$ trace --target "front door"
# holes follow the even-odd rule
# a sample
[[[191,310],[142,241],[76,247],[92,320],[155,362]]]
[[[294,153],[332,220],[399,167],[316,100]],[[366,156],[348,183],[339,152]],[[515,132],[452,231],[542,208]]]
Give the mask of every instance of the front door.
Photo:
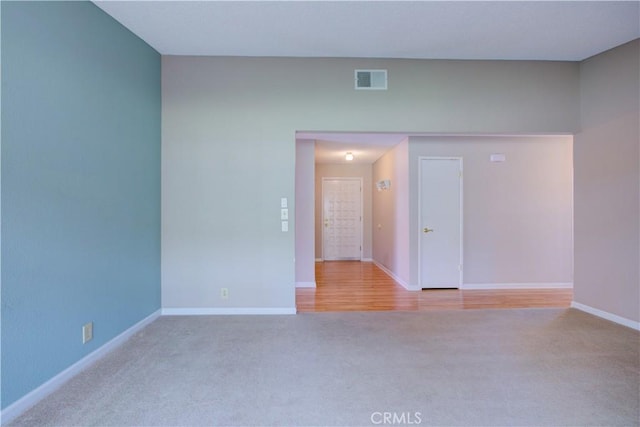
[[[323,178],[322,185],[322,197],[323,215],[322,219],[323,241],[323,260],[361,260],[362,232],[362,178]]]
[[[462,158],[420,158],[419,179],[420,186],[419,193],[420,197],[419,230],[415,230],[420,235],[419,240],[420,262],[420,284],[422,288],[459,288],[462,283]]]

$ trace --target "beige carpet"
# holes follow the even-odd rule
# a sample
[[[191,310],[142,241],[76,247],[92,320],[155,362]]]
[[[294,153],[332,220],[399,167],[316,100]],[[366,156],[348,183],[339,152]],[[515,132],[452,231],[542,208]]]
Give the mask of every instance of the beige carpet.
[[[519,309],[389,313],[326,313],[286,316],[162,317],[119,348],[13,422],[14,426],[153,426],[157,425],[306,426],[430,425],[518,426],[523,425],[638,425],[640,421],[640,333],[572,309]]]

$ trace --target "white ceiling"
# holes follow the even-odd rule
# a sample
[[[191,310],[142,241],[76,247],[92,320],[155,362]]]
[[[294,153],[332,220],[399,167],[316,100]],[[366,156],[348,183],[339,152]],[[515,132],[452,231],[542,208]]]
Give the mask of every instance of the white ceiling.
[[[148,1],[94,1],[97,5],[161,53],[167,55],[334,57],[474,59],[581,60],[636,38],[640,37],[639,1],[323,1]]]
[[[559,60],[578,61],[640,37],[640,1],[345,1],[166,1],[150,0],[122,1],[109,0],[93,2],[164,55],[405,58],[428,59]],[[316,160],[322,163],[344,162],[344,155],[348,150],[354,153],[356,163],[372,163],[391,147],[401,141],[407,135],[387,134],[316,133],[297,136],[316,140]]]

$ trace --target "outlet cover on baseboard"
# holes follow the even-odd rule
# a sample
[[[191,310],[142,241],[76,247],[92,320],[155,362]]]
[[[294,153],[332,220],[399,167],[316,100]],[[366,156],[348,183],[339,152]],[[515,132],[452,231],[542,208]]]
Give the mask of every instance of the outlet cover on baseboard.
[[[93,338],[93,322],[89,322],[82,327],[82,340],[83,344],[87,343],[89,341]]]

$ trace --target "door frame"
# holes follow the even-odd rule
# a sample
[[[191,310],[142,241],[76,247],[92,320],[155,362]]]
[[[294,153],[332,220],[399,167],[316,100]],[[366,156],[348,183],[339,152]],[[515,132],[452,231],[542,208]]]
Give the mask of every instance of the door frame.
[[[458,289],[461,289],[463,284],[464,258],[463,259],[464,245],[463,223],[464,221],[464,206],[463,201],[464,197],[463,188],[464,175],[463,166],[463,157],[455,156],[418,156],[418,214],[417,218],[418,226],[417,231],[420,237],[418,240],[418,281],[419,289],[423,289],[422,278],[422,229],[423,225],[420,224],[422,216],[422,160],[457,160],[459,163],[460,178],[459,182],[460,202],[460,219],[459,223],[460,231],[460,252],[459,257],[460,261]]]
[[[363,177],[322,177],[321,198],[321,224],[320,224],[322,231],[321,235],[322,249],[322,261],[326,260],[325,253],[325,242],[324,238],[325,233],[324,218],[325,214],[324,207],[324,193],[325,181],[346,180],[352,181],[357,180],[360,184],[360,245],[359,258],[362,262],[363,246],[364,222],[363,184]]]

